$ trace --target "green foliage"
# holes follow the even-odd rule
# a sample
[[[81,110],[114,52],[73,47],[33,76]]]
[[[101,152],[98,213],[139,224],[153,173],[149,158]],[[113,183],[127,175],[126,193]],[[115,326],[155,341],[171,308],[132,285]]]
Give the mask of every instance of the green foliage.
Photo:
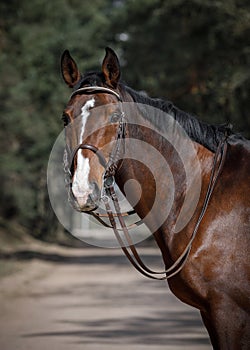
[[[249,112],[250,56],[250,3],[246,1],[230,0],[170,0],[166,1],[156,0],[149,1],[139,0],[129,0],[124,2],[113,28],[126,33],[129,39],[121,44],[125,62],[124,77],[140,89],[145,90],[151,95],[160,96],[173,100],[179,107],[194,113],[212,123],[230,121],[234,124],[236,130],[243,132],[249,137]]]
[[[96,0],[89,1],[85,0],[10,0],[0,2],[0,95],[1,123],[0,134],[2,171],[0,177],[2,186],[1,207],[0,214],[8,220],[17,220],[36,236],[42,236],[54,230],[56,221],[49,206],[46,185],[46,168],[49,155],[53,144],[62,127],[60,116],[69,94],[60,74],[60,56],[64,49],[68,48],[77,60],[82,71],[99,69],[105,46],[110,46],[117,50],[122,62],[123,77],[129,85],[139,90],[144,90],[152,96],[164,97],[173,101],[177,106],[213,123],[233,122],[236,130],[250,136],[250,123],[248,113],[250,105],[249,95],[250,89],[250,7],[248,1],[238,0]]]
[[[90,7],[88,1],[71,0],[71,1],[22,0],[5,2],[0,4],[0,45],[1,49],[0,64],[1,84],[0,88],[1,112],[1,144],[2,154],[0,159],[2,166],[1,181],[2,185],[1,214],[8,220],[19,220],[32,234],[39,236],[54,228],[54,222],[48,202],[46,183],[46,168],[49,155],[53,144],[62,127],[60,116],[70,93],[66,88],[61,78],[60,71],[60,56],[65,48],[70,48],[76,56],[80,57],[84,54],[81,67],[83,70],[92,69],[97,64],[105,46],[102,34],[102,28],[108,24],[106,14],[110,1],[93,0]]]

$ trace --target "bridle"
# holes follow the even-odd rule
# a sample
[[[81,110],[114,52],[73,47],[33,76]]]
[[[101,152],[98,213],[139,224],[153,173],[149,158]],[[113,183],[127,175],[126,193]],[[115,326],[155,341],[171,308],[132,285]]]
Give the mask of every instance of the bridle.
[[[74,163],[75,156],[79,149],[86,149],[91,151],[96,154],[99,160],[101,165],[106,169],[104,177],[105,179],[111,176],[114,176],[117,168],[117,163],[120,157],[122,150],[123,144],[122,146],[122,141],[125,137],[126,129],[126,124],[124,116],[124,113],[122,109],[122,100],[119,94],[115,91],[111,89],[105,87],[93,86],[88,86],[90,87],[85,87],[77,89],[72,93],[71,98],[77,94],[88,94],[101,93],[99,92],[111,94],[117,97],[120,107],[121,111],[115,140],[116,144],[109,158],[109,161],[107,162],[104,155],[101,150],[100,150],[95,146],[90,144],[84,143],[80,144],[73,150],[70,163],[72,168],[73,161]]]
[[[111,89],[105,87],[95,86],[90,86],[77,89],[72,93],[71,98],[78,94],[83,94],[106,93],[114,95],[117,99],[120,105],[120,116],[115,139],[115,146],[109,156],[109,160],[107,161],[102,151],[95,146],[91,144],[87,143],[82,143],[76,146],[71,153],[66,144],[66,153],[70,154],[70,158],[67,164],[64,168],[66,174],[70,181],[66,181],[70,188],[69,202],[72,202],[71,197],[74,197],[72,190],[73,167],[75,158],[77,153],[80,149],[84,149],[92,151],[98,158],[101,165],[105,168],[105,172],[103,178],[103,186],[104,190],[112,184],[114,185],[115,183],[114,177],[117,172],[118,168],[120,168],[122,164],[122,159],[125,152],[126,123],[125,115],[122,104],[122,100],[119,94],[115,91]],[[108,213],[101,213],[94,211],[98,208],[94,208],[94,209],[85,213],[91,215],[104,226],[108,228],[113,228],[112,226],[102,219],[108,217]],[[124,217],[130,216],[136,214],[135,210],[130,210],[120,214]],[[129,229],[141,225],[143,220],[139,220],[127,226]],[[101,197],[103,199],[105,195]]]
[[[95,217],[100,223],[106,227],[112,228],[121,248],[133,266],[141,273],[145,276],[152,279],[161,280],[169,279],[181,271],[186,263],[190,253],[192,245],[206,211],[216,184],[225,162],[227,151],[227,142],[230,127],[226,130],[224,135],[219,144],[215,153],[210,178],[205,197],[199,216],[194,228],[190,239],[186,247],[183,252],[175,262],[168,269],[161,271],[154,271],[147,267],[141,259],[129,233],[130,228],[142,223],[142,219],[134,224],[127,226],[124,219],[125,216],[135,214],[134,210],[122,214],[115,188],[115,176],[121,159],[125,152],[126,123],[125,116],[122,107],[122,99],[119,93],[109,88],[96,86],[90,86],[77,89],[72,93],[71,98],[77,94],[84,94],[105,93],[115,95],[120,105],[121,115],[116,133],[115,146],[112,151],[109,159],[107,162],[104,155],[95,145],[84,143],[77,146],[72,152],[70,162],[69,173],[72,179],[72,169],[76,153],[81,149],[86,149],[91,151],[97,155],[100,163],[105,169],[103,180],[104,195],[101,198],[105,205],[106,214],[100,214],[95,212],[96,208],[86,213]],[[108,217],[110,225],[105,222],[101,217]],[[111,208],[110,201],[111,200],[115,209],[115,213]],[[117,218],[121,228],[117,227]],[[121,230],[123,235],[119,234]]]

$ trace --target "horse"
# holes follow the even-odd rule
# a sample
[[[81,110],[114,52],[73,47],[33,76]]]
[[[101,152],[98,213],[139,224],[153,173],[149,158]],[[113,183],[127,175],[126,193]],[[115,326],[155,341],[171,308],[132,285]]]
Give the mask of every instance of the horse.
[[[196,117],[177,108],[172,102],[157,98],[152,98],[127,86],[121,79],[121,70],[119,60],[115,52],[107,47],[100,71],[81,74],[76,63],[67,49],[61,57],[61,70],[64,81],[73,91],[68,103],[63,112],[63,119],[65,128],[66,146],[64,163],[71,177],[69,188],[72,203],[76,210],[100,218],[96,213],[102,200],[106,203],[105,207],[112,227],[123,245],[116,223],[118,217],[126,236],[128,231],[115,195],[114,182],[124,194],[138,215],[148,226],[160,250],[165,267],[169,287],[176,297],[199,310],[214,349],[227,350],[250,349],[250,303],[249,296],[250,284],[249,261],[249,206],[250,142],[242,136],[233,132],[227,125],[211,125],[201,121]],[[136,268],[147,276],[156,279],[165,279],[155,277],[154,272],[144,265],[128,236],[128,246],[133,252],[135,260],[128,253],[128,249],[124,246],[125,253]],[[189,201],[196,204],[190,214],[188,202],[177,231],[176,224],[190,186]],[[186,173],[182,158],[188,164],[190,184],[185,180]],[[200,178],[199,192],[196,202],[192,197]],[[117,207],[114,215],[109,204],[110,196]],[[160,154],[158,161],[154,161],[155,153]],[[125,186],[130,181],[130,190],[126,191]],[[172,142],[164,135],[168,133],[172,138]],[[195,152],[191,157],[188,146]],[[167,210],[167,204],[171,200],[171,208]],[[177,131],[179,125],[184,132]],[[129,104],[137,104],[132,109]],[[165,176],[168,171],[172,176]],[[164,171],[164,163],[168,163]],[[164,117],[158,117],[162,113]]]

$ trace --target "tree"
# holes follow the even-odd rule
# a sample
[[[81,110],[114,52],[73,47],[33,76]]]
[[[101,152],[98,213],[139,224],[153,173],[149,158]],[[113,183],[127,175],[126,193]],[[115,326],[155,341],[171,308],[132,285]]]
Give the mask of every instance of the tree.
[[[1,162],[3,170],[1,177],[2,188],[1,207],[1,216],[8,220],[16,220],[35,236],[43,236],[54,230],[54,218],[49,204],[46,185],[46,169],[49,156],[53,144],[62,127],[60,116],[70,93],[66,88],[60,76],[60,56],[65,48],[70,48],[76,56],[83,57],[82,64],[82,70],[93,69],[97,64],[105,45],[102,28],[106,26],[108,20],[106,16],[111,1],[92,0],[90,7],[88,1],[72,0],[57,0],[49,2],[45,0],[35,0],[31,2],[27,0],[14,1],[0,3],[0,32],[1,36],[0,45],[1,49],[0,64],[1,80],[0,95],[2,116],[1,121]]]
[[[129,0],[121,3],[119,10],[113,23],[112,30],[120,31],[120,36],[116,34],[117,42],[120,46],[123,54],[124,68],[123,66],[124,75],[130,84],[139,89],[147,91],[150,95],[163,97],[171,100],[180,107],[195,114],[211,123],[222,123],[229,121],[233,123],[236,130],[250,137],[250,120],[249,116],[250,98],[250,57],[249,53],[250,41],[250,5],[248,1],[234,0],[221,0],[217,1],[205,0],[171,0],[167,1],[155,0]]]

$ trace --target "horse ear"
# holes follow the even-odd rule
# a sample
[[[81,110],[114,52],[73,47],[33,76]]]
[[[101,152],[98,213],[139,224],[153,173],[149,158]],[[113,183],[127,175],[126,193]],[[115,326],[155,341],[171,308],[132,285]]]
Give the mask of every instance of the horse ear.
[[[71,56],[68,50],[65,50],[62,55],[61,60],[61,70],[63,78],[67,85],[72,88],[73,87],[78,83],[81,77],[81,75],[77,67],[77,65]]]
[[[119,81],[120,75],[120,66],[118,58],[114,51],[112,49],[107,47],[105,50],[106,50],[106,54],[102,64],[102,71],[104,75],[106,83],[111,86],[111,87],[116,88]]]

